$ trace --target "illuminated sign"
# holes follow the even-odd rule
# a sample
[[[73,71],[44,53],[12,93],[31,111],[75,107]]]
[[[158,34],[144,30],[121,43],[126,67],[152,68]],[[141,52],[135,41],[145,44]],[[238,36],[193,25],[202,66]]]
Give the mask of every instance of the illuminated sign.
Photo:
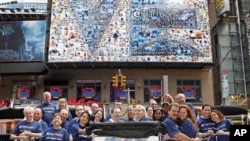
[[[142,1],[136,0],[120,0],[117,2],[112,0],[94,1],[86,1],[73,0],[66,1],[62,5],[60,1],[53,1],[52,6],[49,45],[48,58],[48,62],[207,62],[212,63],[212,54],[210,36],[210,30],[208,8],[207,0],[201,0],[197,1],[189,0],[156,0],[150,1],[146,0]]]
[[[88,87],[87,88],[83,88],[82,91],[82,96],[85,98],[89,99],[93,98],[96,94],[96,92],[94,88]]]
[[[224,13],[228,11],[230,11],[230,4],[229,0],[215,0],[215,5],[216,13],[218,17]]]
[[[150,96],[156,99],[156,98],[160,98],[162,95],[161,87],[159,86],[153,86],[149,87],[149,92]]]
[[[196,97],[196,89],[192,86],[183,86],[182,90],[183,94],[186,96],[186,99],[195,99]]]
[[[8,22],[0,22],[0,62],[15,62],[34,61],[43,61],[44,59],[45,37],[45,21],[10,21]]]
[[[0,14],[34,14],[46,14],[47,12],[47,6],[48,0],[1,0],[0,3]]]
[[[126,99],[128,95],[127,96],[127,92],[124,91],[124,88],[115,88],[116,90],[116,94],[119,99]]]
[[[21,98],[27,99],[30,95],[30,88],[18,88],[18,98],[23,99]]]
[[[62,96],[63,92],[63,91],[62,87],[58,86],[53,86],[50,88],[51,96],[54,98],[60,98]]]

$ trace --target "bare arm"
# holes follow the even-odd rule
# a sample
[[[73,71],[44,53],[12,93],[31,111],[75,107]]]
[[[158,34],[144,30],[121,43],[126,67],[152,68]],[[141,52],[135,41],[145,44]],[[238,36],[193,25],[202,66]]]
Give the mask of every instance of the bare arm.
[[[191,138],[182,133],[179,133],[175,135],[174,138],[175,140],[184,141],[199,141],[199,138]]]

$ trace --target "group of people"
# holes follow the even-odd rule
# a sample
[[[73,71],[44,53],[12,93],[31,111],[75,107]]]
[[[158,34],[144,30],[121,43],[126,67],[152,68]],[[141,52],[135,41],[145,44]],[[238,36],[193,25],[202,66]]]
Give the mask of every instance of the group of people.
[[[113,106],[108,114],[106,115],[98,103],[92,103],[90,109],[87,111],[83,105],[77,105],[75,108],[75,112],[76,118],[72,115],[68,107],[66,98],[59,98],[57,105],[51,102],[51,92],[43,92],[43,102],[35,107],[25,107],[23,111],[24,115],[24,119],[17,124],[10,136],[10,139],[14,140],[31,141],[50,141],[54,140],[61,141],[92,141],[92,135],[87,135],[86,128],[89,126],[90,122],[96,123],[105,122],[129,122],[154,121],[163,122],[166,126],[166,134],[162,135],[162,140],[194,141],[198,141],[204,138],[210,138],[211,141],[229,141],[229,134],[230,136],[229,128],[232,122],[224,117],[224,116],[220,111],[212,110],[211,106],[207,104],[202,105],[202,115],[198,116],[194,107],[191,103],[186,102],[186,98],[184,94],[181,93],[176,96],[176,103],[170,94],[164,94],[162,97],[162,103],[157,103],[157,101],[153,99],[150,100],[147,106],[137,105],[134,107],[131,105],[127,107],[126,112],[122,113],[122,108],[123,104],[122,101],[115,101]]]

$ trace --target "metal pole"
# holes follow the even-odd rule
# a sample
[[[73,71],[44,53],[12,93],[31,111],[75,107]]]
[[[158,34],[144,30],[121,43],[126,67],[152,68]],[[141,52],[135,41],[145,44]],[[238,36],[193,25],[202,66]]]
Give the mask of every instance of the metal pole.
[[[245,67],[244,58],[243,49],[242,40],[241,29],[240,18],[239,9],[238,0],[236,0],[235,3],[236,10],[237,20],[238,25],[239,39],[240,48],[241,52],[241,57],[242,67],[243,73],[242,71],[243,75],[244,91],[244,94],[247,94],[246,80]]]
[[[128,99],[127,97],[128,101],[128,105],[130,105],[130,88],[128,87],[127,91]]]

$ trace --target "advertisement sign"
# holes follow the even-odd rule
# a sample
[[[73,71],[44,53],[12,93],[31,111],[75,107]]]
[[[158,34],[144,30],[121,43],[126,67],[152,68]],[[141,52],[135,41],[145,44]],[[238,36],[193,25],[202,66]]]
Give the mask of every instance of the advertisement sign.
[[[52,86],[51,88],[50,86],[50,91],[52,98],[60,98],[62,95],[63,91],[62,87],[58,86]]]
[[[221,83],[222,94],[223,98],[225,98],[229,96],[229,86],[228,73],[227,72],[223,72],[221,76],[222,85]]]
[[[127,99],[128,95],[126,91],[124,91],[124,88],[116,88],[116,92],[117,98],[122,99]]]
[[[46,14],[47,12],[47,6],[48,0],[1,0],[0,3],[0,14]]]
[[[92,99],[96,94],[96,93],[95,89],[90,87],[85,87],[87,88],[83,88],[82,91],[82,96],[87,99]]]
[[[18,89],[18,93],[17,94],[19,99],[27,99],[30,95],[30,88],[25,88],[21,87],[19,88]]]
[[[191,86],[183,86],[182,90],[183,94],[186,96],[186,99],[196,99],[196,91],[195,87]]]
[[[35,61],[43,61],[44,59],[45,37],[46,36],[45,29],[45,21],[9,21],[7,22],[0,22],[0,62],[14,62]]]
[[[161,97],[162,95],[162,91],[160,86],[150,86],[149,88],[149,92],[150,96],[156,99]]]
[[[228,0],[215,0],[215,5],[216,13],[217,17],[221,16],[223,14],[228,11],[230,11],[230,1]]]
[[[86,1],[72,0],[66,1],[62,5],[60,1],[53,1],[52,6],[49,45],[48,62],[207,62],[211,63],[213,61],[212,56],[208,7],[208,0],[129,0],[123,0],[115,1],[111,0],[93,1]]]

